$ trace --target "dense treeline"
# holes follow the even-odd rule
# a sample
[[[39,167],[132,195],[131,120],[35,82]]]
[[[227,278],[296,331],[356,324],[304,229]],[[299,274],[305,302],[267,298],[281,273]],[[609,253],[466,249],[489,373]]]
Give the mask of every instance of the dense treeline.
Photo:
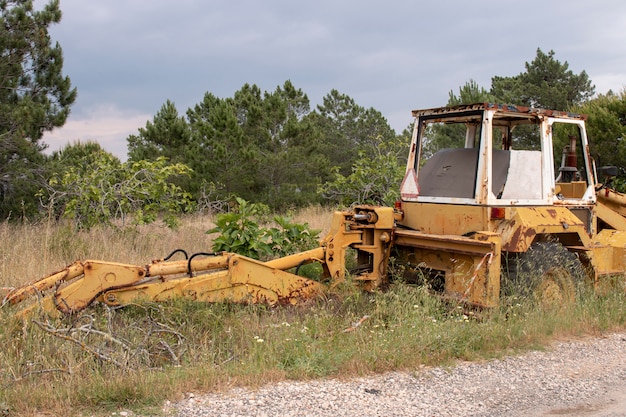
[[[348,205],[354,203],[392,204],[397,195],[404,168],[410,129],[396,133],[378,109],[361,107],[349,96],[333,89],[316,105],[311,104],[305,92],[288,80],[273,91],[263,91],[256,84],[245,84],[230,97],[221,98],[207,91],[201,102],[181,113],[169,99],[146,125],[128,137],[128,161],[123,163],[95,143],[76,142],[49,156],[43,154],[42,134],[64,124],[77,93],[63,72],[62,49],[49,38],[48,26],[62,20],[58,0],[52,0],[40,11],[35,11],[30,0],[13,0],[0,3],[0,210],[1,219],[68,217],[85,227],[112,220],[149,222],[161,215],[172,225],[178,213],[191,210],[223,208],[236,197],[267,205],[276,210],[320,203]],[[587,113],[591,149],[599,164],[625,166],[626,92],[611,92],[596,96],[594,87],[585,71],[575,74],[566,63],[556,59],[554,51],[544,52],[537,48],[537,56],[516,76],[493,76],[489,90],[470,80],[455,93],[450,91],[448,104],[490,101]],[[445,129],[431,137],[424,151],[433,152],[446,145]]]
[[[317,187],[332,179],[333,170],[347,177],[359,157],[372,157],[375,143],[394,141],[395,133],[380,112],[372,108],[366,109],[356,104],[350,97],[333,90],[324,98],[324,103],[311,111],[308,95],[287,81],[272,92],[262,92],[258,86],[246,84],[230,98],[219,98],[207,91],[201,103],[187,110],[185,116],[180,116],[173,102],[167,101],[151,121],[128,138],[129,160],[137,161],[165,156],[169,161],[184,163],[192,169],[191,175],[177,182],[200,203],[204,200],[227,199],[235,195],[251,201],[264,203],[275,209],[322,202]]]

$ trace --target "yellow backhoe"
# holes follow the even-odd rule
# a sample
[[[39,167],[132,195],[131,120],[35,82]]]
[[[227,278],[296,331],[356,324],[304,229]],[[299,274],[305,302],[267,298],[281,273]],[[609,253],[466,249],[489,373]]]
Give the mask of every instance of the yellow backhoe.
[[[590,154],[585,127],[586,116],[558,111],[485,103],[413,111],[415,122],[404,179],[400,185],[401,199],[394,207],[357,206],[350,210],[335,212],[329,233],[321,240],[319,248],[266,262],[262,262],[232,253],[200,253],[189,256],[182,250],[174,251],[169,257],[140,266],[100,261],[77,261],[62,270],[5,294],[3,305],[29,301],[19,314],[25,315],[40,307],[50,312],[75,313],[97,301],[116,307],[140,299],[158,301],[179,297],[208,302],[228,301],[248,303],[291,304],[317,295],[346,278],[346,256],[356,256],[356,269],[349,274],[365,291],[371,291],[388,282],[390,258],[394,258],[394,274],[425,285],[442,295],[475,306],[492,307],[498,304],[500,295],[508,290],[535,294],[552,303],[572,299],[579,281],[587,280],[598,287],[606,277],[623,276],[626,269],[626,197],[604,185],[616,174],[616,167],[601,167],[602,183]],[[298,275],[300,265],[313,262],[321,263],[324,275],[315,281]]]

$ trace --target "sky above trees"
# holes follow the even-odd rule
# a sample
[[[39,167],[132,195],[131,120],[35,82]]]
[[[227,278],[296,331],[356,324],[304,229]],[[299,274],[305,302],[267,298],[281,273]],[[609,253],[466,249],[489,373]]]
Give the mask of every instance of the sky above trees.
[[[96,140],[107,150],[125,159],[127,138],[150,120],[168,99],[182,112],[200,102],[207,91],[219,97],[230,97],[247,82],[270,92],[288,80],[307,94],[314,107],[334,88],[353,98],[358,105],[378,109],[398,133],[411,122],[410,110],[445,105],[450,91],[456,91],[470,79],[489,89],[492,76],[513,76],[525,71],[524,63],[533,60],[539,47],[545,52],[555,50],[555,58],[568,64],[575,74],[585,70],[599,93],[622,90],[626,84],[626,31],[626,3],[616,0],[549,2],[530,0],[522,4],[479,0],[471,2],[446,1],[425,3],[403,0],[382,3],[370,0],[295,2],[290,0],[266,1],[124,0],[97,2],[61,0],[62,22],[50,28],[51,37],[62,45],[65,59],[64,70],[78,90],[78,98],[65,126],[43,137],[52,151],[76,140]],[[45,0],[36,0],[36,8],[41,8]]]

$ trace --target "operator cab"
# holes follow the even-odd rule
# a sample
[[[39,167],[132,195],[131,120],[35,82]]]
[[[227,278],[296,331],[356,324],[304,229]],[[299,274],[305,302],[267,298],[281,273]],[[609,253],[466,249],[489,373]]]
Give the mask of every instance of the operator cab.
[[[551,205],[586,206],[595,203],[595,179],[584,124],[587,116],[556,111],[486,103],[413,111],[415,119],[411,149],[401,190],[402,201],[412,202],[505,206],[526,205]]]

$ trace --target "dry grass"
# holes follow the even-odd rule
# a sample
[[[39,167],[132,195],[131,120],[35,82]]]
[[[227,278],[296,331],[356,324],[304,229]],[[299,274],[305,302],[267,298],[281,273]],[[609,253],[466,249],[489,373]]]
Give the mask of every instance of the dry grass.
[[[190,253],[211,251],[212,239],[205,232],[215,226],[211,215],[190,215],[183,218],[175,231],[161,224],[154,224],[121,230],[97,227],[88,231],[75,231],[71,226],[48,223],[20,225],[10,224],[6,222],[0,223],[0,287],[9,287],[23,284],[39,278],[59,269],[78,259],[97,259],[141,265],[153,259],[166,256],[174,249],[181,248]],[[308,223],[311,228],[321,231],[320,238],[328,232],[332,218],[332,211],[315,206],[294,212],[290,217],[297,223]]]
[[[18,225],[0,222],[0,286],[13,286],[32,281],[61,268],[78,259],[99,259],[132,264],[143,264],[150,260],[168,255],[173,249],[182,248],[191,253],[210,250],[211,238],[204,232],[213,226],[211,217],[196,215],[184,218],[179,228],[175,230],[156,224],[121,230],[106,228],[95,228],[88,231],[76,231],[70,226],[48,224]]]
[[[316,230],[320,230],[320,237],[322,237],[329,231],[332,220],[332,211],[326,208],[319,206],[312,206],[298,211],[291,216],[294,222],[300,224],[308,223],[311,229]]]
[[[544,345],[554,338],[601,333],[626,325],[626,297],[621,291],[600,295],[584,291],[576,304],[547,311],[522,301],[508,300],[505,307],[486,312],[470,312],[459,306],[448,304],[421,288],[397,283],[384,293],[365,294],[356,290],[348,283],[317,299],[292,307],[275,308],[221,304],[208,305],[181,300],[160,304],[144,304],[113,311],[100,305],[86,310],[82,316],[57,319],[38,317],[39,324],[14,319],[6,308],[0,312],[0,415],[51,415],[108,415],[123,408],[154,415],[166,399],[177,400],[184,392],[223,389],[238,385],[257,385],[285,379],[303,379],[330,376],[344,377],[400,369],[417,369],[421,364],[434,365],[492,357]],[[77,259],[99,259],[138,264],[169,254],[173,249],[182,248],[190,252],[210,251],[210,237],[204,232],[214,225],[208,216],[186,217],[177,232],[155,225],[121,231],[103,229],[74,233],[70,228],[46,224],[17,226],[0,223],[0,287],[14,286],[34,280]],[[328,231],[332,212],[312,207],[291,217],[299,222],[306,222],[313,228]]]

